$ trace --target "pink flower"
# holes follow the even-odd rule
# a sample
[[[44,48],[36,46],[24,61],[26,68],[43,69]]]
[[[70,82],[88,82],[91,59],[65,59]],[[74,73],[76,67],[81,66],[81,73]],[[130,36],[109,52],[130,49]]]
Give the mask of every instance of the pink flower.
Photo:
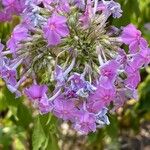
[[[87,134],[92,131],[95,132],[96,130],[96,121],[95,123],[96,119],[96,118],[94,114],[92,113],[87,112],[89,111],[82,111],[80,112],[79,113],[79,114],[75,123],[75,129],[80,132],[84,134]]]
[[[116,95],[116,90],[111,81],[106,77],[101,77],[100,82],[101,83],[97,86],[97,90],[89,96],[87,106],[88,111],[95,113],[99,112],[102,108],[110,104],[110,102],[114,100]]]
[[[69,29],[66,23],[67,22],[67,18],[63,16],[55,15],[55,14],[50,18],[49,18],[47,23],[44,27],[43,29],[44,33],[44,37],[47,39],[49,47],[51,45],[57,45],[61,43],[61,38],[64,37],[68,36],[69,34]]]
[[[145,39],[141,37],[141,32],[138,30],[137,30],[135,26],[131,24],[127,25],[127,26],[123,28],[123,31],[121,37],[123,41],[125,44],[129,45],[130,52],[132,53],[136,53],[139,49],[140,48],[147,47],[147,43]]]
[[[48,89],[46,85],[39,85],[33,84],[32,86],[27,89],[26,87],[25,92],[25,93],[29,98],[31,100],[36,100],[40,101],[41,98],[44,97]]]
[[[98,98],[100,97],[97,97],[96,93],[94,94],[89,96],[87,104],[87,110],[92,113],[98,113],[101,109],[102,111],[102,109],[105,105],[105,103]]]
[[[141,80],[140,73],[141,72],[138,71],[134,72],[134,74],[128,74],[127,79],[125,81],[125,85],[130,88],[133,89],[137,88],[138,85]]]
[[[47,96],[45,94],[44,97],[42,97],[38,103],[38,109],[40,110],[41,114],[45,114],[52,111],[53,107],[53,103],[50,101],[49,101]]]
[[[4,5],[5,9],[9,11],[9,13],[17,14],[18,15],[19,14],[24,10],[25,4],[24,0],[3,0],[2,3]]]
[[[96,92],[97,96],[98,99],[99,97],[99,101],[100,101],[106,105],[110,104],[110,102],[114,100],[115,96],[116,93],[115,88],[108,80],[106,83],[102,84],[99,85]]]
[[[9,39],[7,43],[7,47],[13,52],[16,51],[17,45],[17,44],[23,40],[25,40],[29,35],[28,33],[28,29],[23,26],[19,25],[17,25],[14,29],[10,39]]]
[[[68,13],[70,11],[70,7],[68,2],[65,0],[61,0],[59,3],[58,7],[57,8],[58,13],[59,12],[63,12]]]
[[[127,87],[134,89],[135,89],[141,80],[140,75],[139,68],[139,64],[135,61],[131,61],[130,63],[129,61],[125,68],[125,72],[127,76],[126,80],[125,81],[126,88]]]
[[[109,61],[102,66],[100,68],[100,72],[101,76],[108,77],[108,78],[110,81],[114,81],[116,76],[117,76],[117,69],[119,69],[119,63],[118,65],[117,61],[113,60],[111,60]]]
[[[143,49],[136,54],[133,60],[133,64],[134,66],[139,68],[139,70],[142,66],[147,65],[150,63],[150,49],[148,48],[144,48],[146,49]]]
[[[64,120],[72,120],[75,115],[75,114],[77,110],[75,107],[73,100],[69,99],[69,100],[64,98],[64,96],[60,96],[55,100],[54,101],[54,114],[58,117],[63,119]]]
[[[9,6],[14,4],[15,2],[15,0],[3,0],[2,2],[4,6]]]
[[[6,66],[4,66],[2,67],[1,65],[0,70],[0,77],[4,79],[6,83],[10,84],[14,86],[16,83],[16,70],[14,69],[12,69]]]
[[[3,8],[0,12],[0,22],[11,21],[13,15],[20,15],[20,13],[24,10],[25,6],[25,1],[23,0],[2,0],[2,5],[4,9]]]
[[[88,28],[91,22],[91,21],[93,14],[93,9],[91,5],[92,4],[88,4],[86,7],[84,14],[80,16],[80,21],[82,25],[84,28]]]
[[[10,21],[12,18],[12,14],[10,13],[8,9],[4,9],[3,11],[0,11],[0,22]]]

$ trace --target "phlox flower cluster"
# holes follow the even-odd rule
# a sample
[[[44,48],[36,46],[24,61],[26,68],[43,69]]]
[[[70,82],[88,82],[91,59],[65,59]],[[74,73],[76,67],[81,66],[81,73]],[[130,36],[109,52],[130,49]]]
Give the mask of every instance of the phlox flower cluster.
[[[10,37],[5,46],[1,43],[0,46],[0,76],[6,83],[7,88],[18,97],[26,95],[35,108],[42,114],[51,113],[65,121],[71,122],[73,127],[78,131],[84,134],[97,131],[96,129],[110,124],[108,114],[109,110],[114,111],[123,106],[126,101],[132,98],[137,99],[137,86],[141,80],[140,75],[140,69],[146,66],[150,63],[150,50],[147,42],[142,36],[142,34],[132,23],[120,29],[109,25],[109,18],[112,17],[118,20],[122,15],[122,11],[119,3],[113,1],[97,0],[24,0],[23,2],[18,0],[3,0],[4,11],[7,13],[7,9],[12,12],[20,15],[20,22],[13,30]],[[123,49],[124,45],[129,47],[127,51]]]

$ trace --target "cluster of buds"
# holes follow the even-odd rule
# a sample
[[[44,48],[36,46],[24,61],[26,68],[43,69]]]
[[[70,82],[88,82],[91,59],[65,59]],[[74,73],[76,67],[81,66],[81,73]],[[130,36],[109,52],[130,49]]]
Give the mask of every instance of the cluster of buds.
[[[7,42],[6,47],[0,43],[0,76],[6,83],[7,88],[18,97],[26,94],[28,98],[39,111],[42,114],[51,112],[57,117],[70,122],[76,130],[84,134],[91,132],[95,132],[97,128],[100,128],[110,123],[107,114],[109,110],[113,111],[122,106],[128,100],[132,98],[137,99],[137,93],[136,89],[140,81],[140,69],[150,63],[150,50],[146,41],[141,35],[141,33],[135,26],[131,24],[121,29],[109,25],[108,21],[109,17],[120,18],[122,14],[120,4],[113,1],[97,0],[25,0],[22,7],[23,9],[20,14],[21,21],[14,29],[9,40]],[[33,80],[30,85],[22,88],[22,84],[28,79]],[[123,44],[129,46],[129,50],[123,50]],[[6,0],[16,2],[18,1],[8,0]]]

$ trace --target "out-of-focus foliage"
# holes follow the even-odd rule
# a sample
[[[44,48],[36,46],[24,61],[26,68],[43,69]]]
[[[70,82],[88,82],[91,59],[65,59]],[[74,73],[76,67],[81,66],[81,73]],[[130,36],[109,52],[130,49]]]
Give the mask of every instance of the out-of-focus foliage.
[[[142,82],[139,86],[139,101],[131,100],[122,108],[118,110],[116,115],[109,115],[110,120],[111,124],[105,128],[97,130],[97,133],[92,133],[86,137],[81,136],[67,128],[67,130],[63,131],[64,128],[60,128],[63,124],[50,114],[44,115],[40,115],[31,107],[29,102],[24,98],[19,99],[15,99],[14,95],[9,92],[6,88],[3,81],[0,81],[0,149],[7,150],[13,149],[16,150],[39,150],[37,149],[46,150],[70,149],[73,150],[75,146],[80,149],[93,150],[97,150],[106,149],[110,150],[125,149],[124,144],[127,144],[126,139],[130,138],[135,137],[140,134],[143,129],[141,125],[145,123],[150,122],[150,69],[149,66],[146,70],[142,70]],[[142,30],[144,37],[150,42],[150,31],[144,28],[144,24],[150,22],[150,0],[117,0],[121,5],[123,9],[123,15],[121,19],[115,20],[112,19],[112,24],[119,27],[124,26],[130,23],[134,23],[138,28]],[[4,44],[8,38],[10,32],[14,26],[18,22],[18,18],[15,17],[11,23],[0,23],[0,38]],[[76,143],[79,138],[79,145]],[[135,147],[132,149],[136,149],[136,145]]]

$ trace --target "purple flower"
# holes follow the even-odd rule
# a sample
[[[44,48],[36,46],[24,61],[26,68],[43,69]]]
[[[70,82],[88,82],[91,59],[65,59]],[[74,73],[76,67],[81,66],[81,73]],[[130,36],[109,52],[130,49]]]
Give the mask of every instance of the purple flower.
[[[21,25],[28,29],[34,30],[34,26],[35,28],[32,18],[32,13],[24,13],[23,12],[22,17]]]
[[[13,52],[15,52],[17,48],[17,44],[22,41],[26,39],[29,35],[28,33],[28,29],[23,26],[19,25],[17,25],[14,29],[12,35],[11,33],[11,38],[8,40],[7,44],[7,48],[8,48]]]
[[[1,68],[0,69],[0,76],[4,79],[7,84],[14,85],[16,84],[16,73],[17,75],[16,70],[10,68],[6,66],[5,66]]]
[[[116,93],[116,92],[115,88],[112,84],[108,79],[109,78],[101,78],[100,84],[97,86],[97,89],[94,94],[95,95],[94,98],[98,101],[100,101],[103,105],[103,102],[106,106],[107,105],[112,101],[114,100]]]
[[[102,109],[105,105],[105,103],[99,99],[99,96],[98,98],[96,94],[93,94],[89,96],[88,99],[86,107],[89,112],[94,113],[98,113],[101,109],[102,111]]]
[[[74,74],[69,77],[68,82],[69,86],[67,90],[68,95],[70,93],[74,94],[75,97],[78,96],[85,98],[87,98],[89,95],[89,93],[95,91],[96,87],[92,85],[92,84],[85,80],[83,74],[74,73]]]
[[[78,131],[84,134],[91,132],[95,132],[97,127],[102,127],[110,123],[107,115],[108,109],[115,110],[122,106],[129,98],[137,98],[137,86],[140,81],[140,69],[150,63],[150,50],[145,39],[141,37],[141,33],[136,27],[131,24],[124,28],[120,37],[118,37],[121,30],[115,27],[108,26],[107,21],[110,16],[117,18],[121,17],[122,13],[120,5],[112,0],[37,0],[2,0],[2,9],[0,15],[0,21],[11,20],[14,15],[20,15],[21,22],[14,29],[4,51],[4,45],[0,43],[0,76],[5,82],[8,89],[18,97],[25,94],[41,114],[50,113],[54,114],[55,116],[73,124],[73,127]],[[23,89],[22,84],[30,78],[33,84]],[[129,46],[129,53],[121,48],[123,42]],[[85,29],[90,28],[89,31]]]
[[[79,19],[83,27],[85,28],[89,27],[91,20],[91,19],[93,15],[93,10],[91,4],[87,4],[85,11],[83,15],[81,15]]]
[[[6,57],[0,54],[0,77],[4,79],[7,84],[11,84],[13,86],[15,85],[17,81],[16,80],[17,76],[17,72],[16,69],[10,66],[11,62],[10,59],[9,59]],[[2,44],[0,49],[3,50],[4,46]],[[1,53],[6,52],[4,51],[2,52],[0,52]]]
[[[141,66],[139,66],[140,64],[136,61],[133,60],[133,61],[128,62],[128,63],[125,68],[125,74],[127,75],[127,79],[125,80],[125,84],[127,87],[135,89],[140,81],[141,80],[140,75],[140,74],[139,70]]]
[[[97,11],[103,11],[101,12],[106,11],[106,5],[103,5],[105,4],[101,2],[99,3],[98,4]]]
[[[140,73],[139,71],[138,71],[133,72],[135,73],[127,74],[127,79],[125,81],[125,85],[130,88],[135,89],[141,80]]]
[[[53,107],[53,103],[50,101],[48,99],[46,95],[44,95],[40,100],[38,103],[38,108],[41,113],[41,114],[45,114],[52,111]]]
[[[55,69],[54,75],[54,79],[57,81],[57,86],[60,86],[64,85],[65,81],[65,78],[63,73],[64,73],[63,69],[59,66],[57,65]]]
[[[117,61],[113,60],[109,60],[111,61],[107,61],[107,63],[106,63],[102,66],[100,68],[100,72],[101,76],[105,77],[109,77],[107,78],[111,81],[114,81],[116,76],[117,76],[117,71],[119,67],[119,63],[118,65]]]
[[[84,87],[85,87],[86,83],[85,85],[85,81],[83,77],[81,77],[83,76],[77,73],[74,73],[73,75],[69,77],[68,81],[72,82],[71,83],[71,88],[75,90],[76,92],[80,89]]]
[[[74,102],[70,99],[65,99],[64,96],[60,95],[62,96],[60,96],[54,100],[54,114],[58,117],[63,119],[64,120],[72,120],[75,116],[75,114],[77,110],[75,107]]]
[[[47,86],[45,85],[41,85],[33,84],[33,85],[28,88],[27,90],[27,87],[24,91],[24,92],[30,100],[34,102],[34,104],[39,110],[41,114],[45,114],[52,111],[53,107],[53,103],[50,101],[49,100],[46,94],[46,93],[48,90]]]
[[[107,77],[103,77],[102,79],[101,77],[101,80],[98,86],[97,87],[96,91],[90,94],[89,98],[88,96],[87,107],[88,111],[95,113],[97,113],[104,107],[110,104],[110,102],[114,100],[116,95],[116,91],[114,86],[113,86],[111,81],[110,80],[109,81]]]
[[[103,3],[105,7],[105,10],[103,7],[104,11],[104,12],[108,13],[108,16],[112,14],[113,18],[120,18],[122,16],[122,12],[120,4],[113,1],[114,0],[108,1],[103,0]]]
[[[83,0],[74,0],[75,5],[80,8],[83,9],[85,6],[85,1]]]
[[[148,65],[150,62],[150,48],[144,48],[146,49],[142,49],[139,53],[139,60],[141,57],[141,61],[143,61],[143,65]]]
[[[28,97],[31,101],[38,100],[38,101],[43,97],[44,97],[46,93],[48,90],[48,89],[46,85],[40,85],[34,84],[28,88],[25,89],[24,92]]]
[[[11,68],[8,66],[10,62],[8,59],[4,58],[3,59],[1,63],[2,66],[0,66],[0,76],[6,83],[7,88],[11,91],[11,92],[16,94],[16,97],[20,97],[21,95],[21,93],[18,89],[19,84],[20,82],[17,83],[17,73],[16,69],[12,68]]]
[[[139,69],[139,66],[134,63],[136,61],[131,60],[133,61],[128,61],[127,65],[126,65],[124,70],[125,70],[126,75],[133,74]]]
[[[116,92],[116,97],[113,102],[114,106],[115,106],[114,109],[115,110],[116,110],[121,107],[122,107],[126,100],[127,100],[126,93],[127,89],[125,88],[123,89],[121,89]]]
[[[12,5],[14,5],[16,3],[14,2],[19,0],[3,0],[2,0],[2,4],[6,7]]]
[[[97,127],[101,128],[102,127],[105,125],[109,125],[110,124],[107,114],[106,116],[108,109],[104,107],[96,116],[96,123],[99,125]]]
[[[138,97],[137,90],[132,88],[126,87],[128,88],[121,88],[117,90],[119,91],[117,91],[115,100],[113,102],[114,106],[113,110],[116,110],[124,105],[125,102],[130,99],[136,99],[134,100],[138,99]]]
[[[118,55],[116,59],[116,60],[120,65],[121,63],[121,67],[123,67],[124,69],[124,67],[127,63],[127,55],[124,49],[119,49],[118,51]]]
[[[14,84],[10,83],[5,82],[8,83],[6,85],[9,90],[13,93],[15,93],[16,97],[17,98],[21,96],[22,96],[22,94],[19,89],[19,87],[26,79],[25,75],[24,77],[23,75],[21,79],[20,77],[20,79],[17,83],[17,80]]]
[[[4,10],[1,12],[3,16],[3,20],[0,16],[0,21],[10,21],[11,20],[13,15],[19,15],[24,9],[25,5],[25,1],[23,0],[3,0],[2,3],[4,7]]]
[[[148,48],[144,48],[146,49],[143,49],[136,54],[133,58],[133,60],[132,65],[137,68],[140,69],[142,66],[147,65],[150,63],[150,49]]]
[[[64,37],[68,36],[69,34],[69,29],[66,23],[67,22],[67,18],[63,16],[58,16],[60,15],[53,14],[52,17],[49,18],[47,23],[44,27],[43,29],[44,33],[44,37],[47,39],[48,43],[49,46],[53,45],[57,45],[61,43],[61,38]]]
[[[14,38],[10,38],[7,42],[7,48],[11,50],[11,52],[15,52],[17,49],[17,44]]]
[[[13,85],[9,84],[6,84],[6,85],[10,92],[14,93],[16,98],[18,98],[22,96],[21,92]]]
[[[76,122],[75,120],[75,124],[74,126],[76,130],[84,134],[88,134],[88,133],[93,131],[94,133],[96,130],[96,118],[94,114],[92,113],[87,112],[89,111],[81,111],[78,116]]]
[[[72,88],[71,90],[69,86],[68,88],[66,88],[65,94],[67,98],[76,98],[77,97],[76,90],[75,92]]]
[[[28,29],[23,26],[19,25],[17,25],[14,29],[12,34],[11,37],[15,39],[16,42],[19,42],[26,39],[28,36]]]
[[[68,2],[65,0],[61,0],[57,9],[58,11],[59,13],[59,11],[68,13],[70,11],[70,7]]]
[[[141,32],[138,30],[137,30],[135,26],[131,24],[127,25],[127,26],[123,28],[123,31],[121,37],[122,39],[125,44],[129,45],[129,49],[131,53],[136,53],[138,51],[140,47],[145,48],[143,47],[147,47],[147,41],[143,38],[141,36]]]
[[[5,9],[1,11],[0,12],[0,22],[10,21],[12,18],[12,14],[8,11],[10,10]]]

